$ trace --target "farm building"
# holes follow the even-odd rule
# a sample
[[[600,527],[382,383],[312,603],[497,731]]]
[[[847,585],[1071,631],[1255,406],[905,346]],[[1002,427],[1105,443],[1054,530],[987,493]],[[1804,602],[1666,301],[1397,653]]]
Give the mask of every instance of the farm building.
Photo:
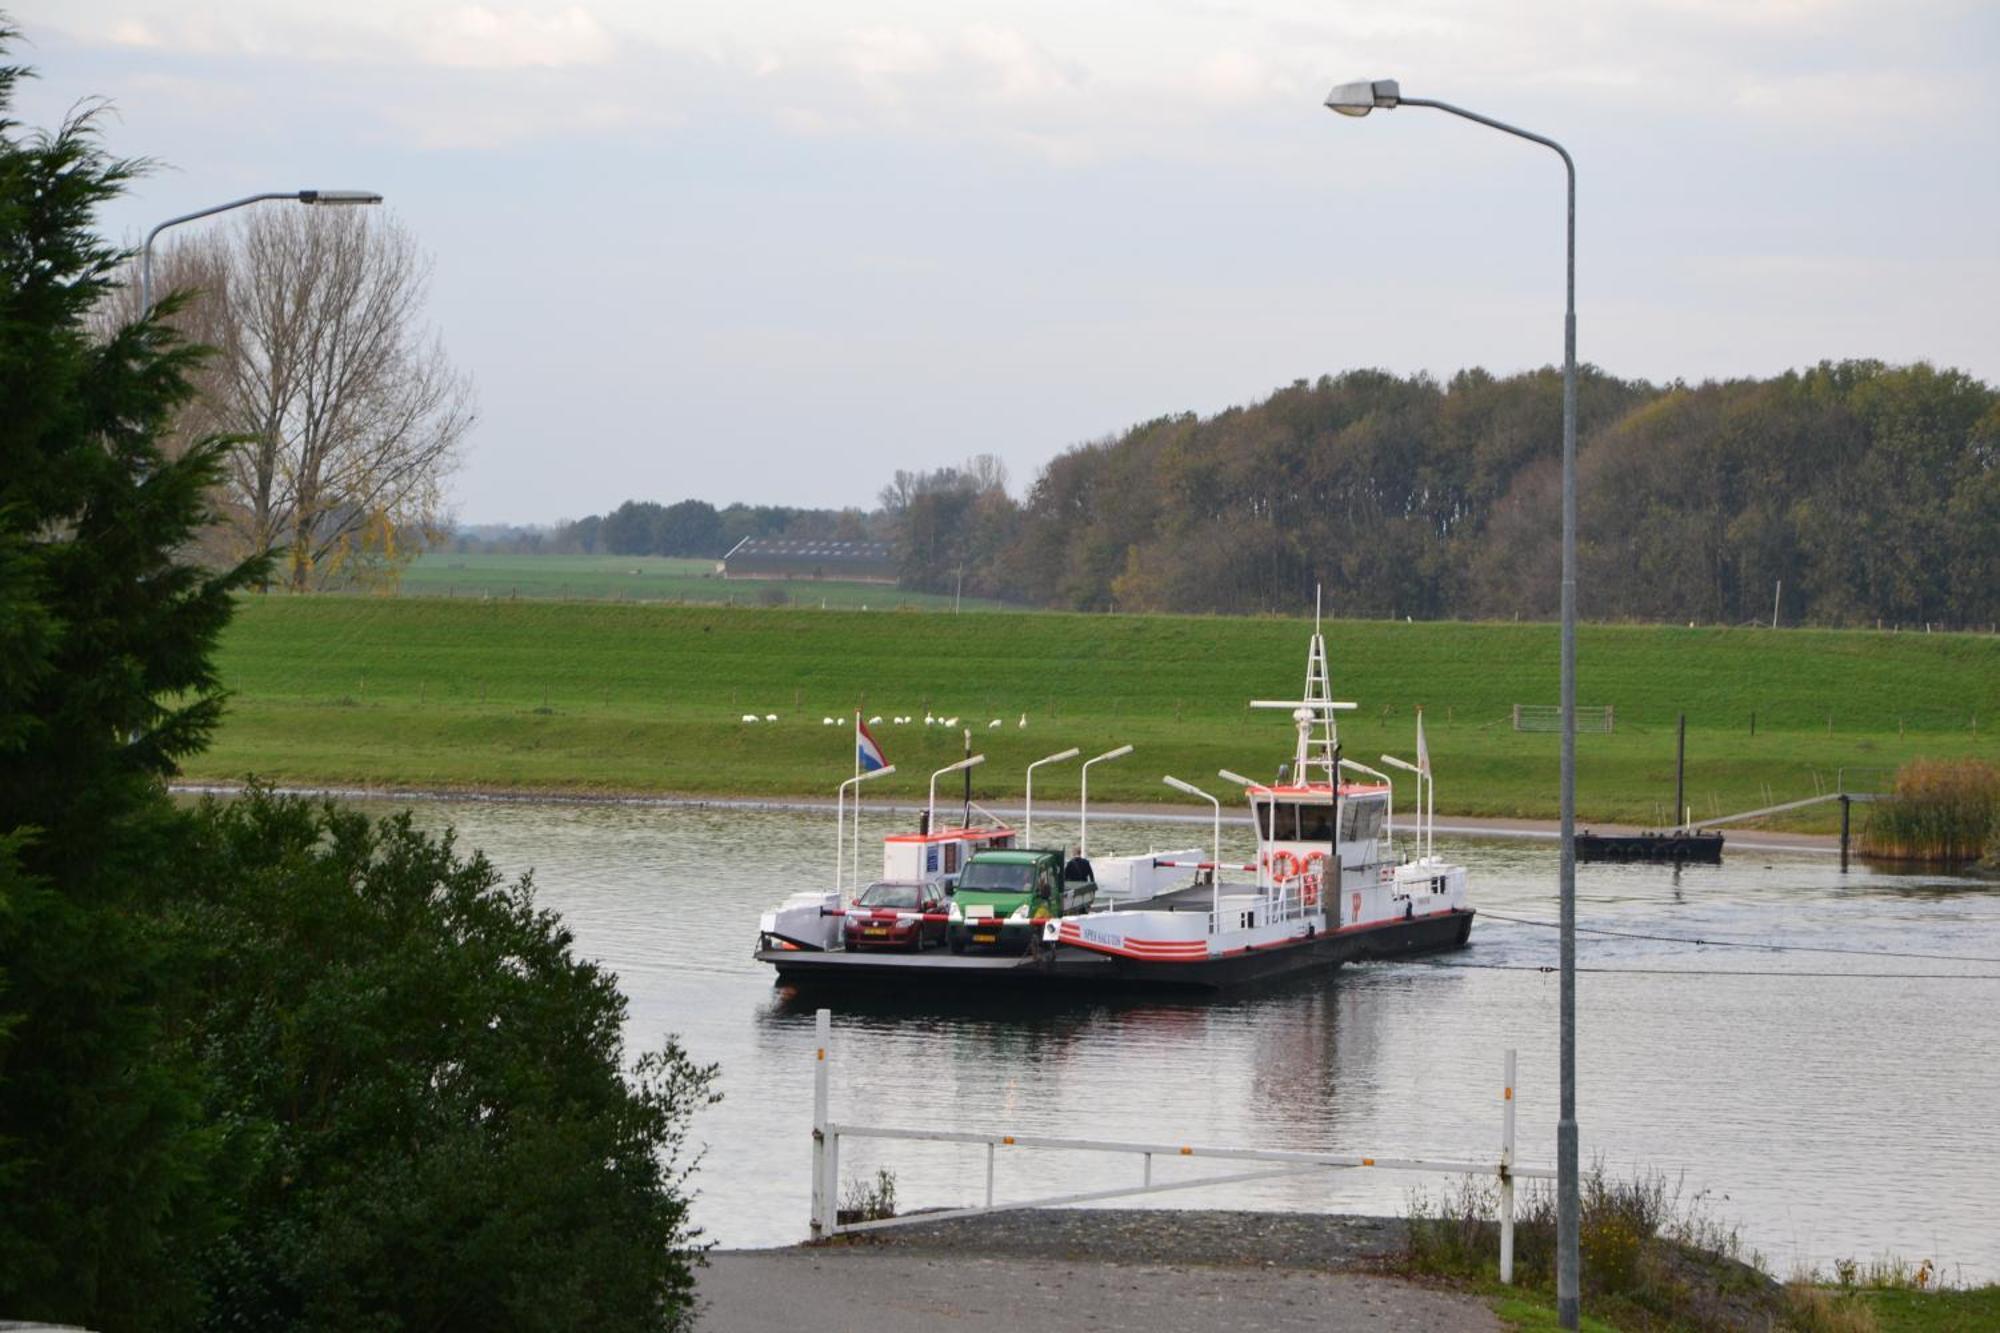
[[[719,572],[726,578],[795,579],[825,579],[893,584],[899,575],[890,543],[820,540],[787,540],[744,538],[723,557]]]

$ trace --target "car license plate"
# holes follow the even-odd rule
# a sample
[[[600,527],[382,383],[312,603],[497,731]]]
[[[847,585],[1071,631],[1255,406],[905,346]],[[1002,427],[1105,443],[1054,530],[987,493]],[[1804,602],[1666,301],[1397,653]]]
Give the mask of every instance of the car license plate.
[[[864,929],[864,934],[870,936],[882,936],[888,934],[888,929],[885,927],[868,927]]]
[[[973,937],[974,943],[993,943],[997,941],[997,934],[989,932],[987,933],[975,933]]]

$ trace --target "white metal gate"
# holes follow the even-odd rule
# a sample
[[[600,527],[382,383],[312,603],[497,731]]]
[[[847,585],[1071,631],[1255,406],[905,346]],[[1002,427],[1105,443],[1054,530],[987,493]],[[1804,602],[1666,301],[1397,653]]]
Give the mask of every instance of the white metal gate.
[[[834,1122],[829,1113],[830,1010],[817,1010],[811,1234],[814,1241],[896,1226],[928,1223],[993,1212],[1083,1203],[1331,1170],[1368,1169],[1496,1177],[1499,1187],[1501,1281],[1512,1282],[1516,1179],[1555,1179],[1553,1167],[1521,1167],[1514,1163],[1516,1051],[1506,1049],[1500,1148],[1496,1159],[1483,1161],[1375,1156],[1359,1154],[1197,1145],[1167,1141],[1135,1142],[1005,1133],[913,1129]],[[846,1223],[838,1221],[839,1155],[841,1138],[971,1143],[986,1146],[985,1196],[983,1204],[892,1218]],[[1100,1152],[1139,1156],[1142,1160],[1141,1182],[1137,1185],[1003,1202],[994,1201],[995,1157],[1002,1148]],[[1256,1169],[1157,1184],[1153,1180],[1154,1157],[1263,1164]]]

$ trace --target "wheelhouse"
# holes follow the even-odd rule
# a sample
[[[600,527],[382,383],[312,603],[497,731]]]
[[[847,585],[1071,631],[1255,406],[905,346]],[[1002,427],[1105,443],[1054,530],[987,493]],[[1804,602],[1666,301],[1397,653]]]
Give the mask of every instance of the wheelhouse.
[[[956,882],[962,868],[974,851],[1011,849],[1016,846],[1016,830],[1003,825],[950,828],[929,832],[892,835],[884,839],[882,879],[886,881]]]

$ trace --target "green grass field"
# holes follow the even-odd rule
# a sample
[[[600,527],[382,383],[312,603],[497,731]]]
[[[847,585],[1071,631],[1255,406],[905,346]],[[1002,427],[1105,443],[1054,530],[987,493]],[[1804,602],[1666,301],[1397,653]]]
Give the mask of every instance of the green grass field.
[[[958,733],[888,722],[896,714],[957,716],[989,758],[975,786],[986,797],[1017,795],[1027,761],[1074,744],[1091,754],[1130,741],[1137,753],[1092,770],[1094,798],[1173,802],[1163,772],[1212,787],[1218,766],[1269,776],[1292,749],[1284,715],[1246,709],[1250,697],[1291,697],[1301,686],[1308,624],[1268,619],[976,613],[955,615],[591,603],[273,596],[244,598],[217,660],[233,703],[213,747],[189,766],[196,778],[591,791],[829,795],[852,768],[847,730],[821,723],[857,707],[886,719],[875,731],[898,771],[875,791],[920,797],[929,773],[960,756]],[[1850,790],[1883,786],[1892,767],[1915,755],[2000,757],[2000,639],[1973,636],[1584,626],[1579,645],[1579,702],[1616,708],[1616,733],[1579,736],[1579,810],[1585,819],[1655,821],[1672,801],[1675,711],[1689,716],[1689,798],[1700,818],[1827,791],[1845,766]],[[1326,626],[1336,694],[1361,706],[1342,723],[1345,753],[1370,764],[1382,751],[1411,755],[1416,707],[1424,706],[1442,813],[1552,817],[1556,806],[1558,737],[1511,730],[1512,704],[1556,701],[1557,635],[1553,625],[1338,622]],[[1074,764],[1039,772],[1038,794],[1075,795]],[[742,713],[779,714],[779,722],[741,723]]]
[[[776,588],[790,605],[851,609],[950,609],[952,597],[902,591],[892,586],[833,580],[723,579],[715,575],[714,560],[649,556],[465,554],[437,552],[419,556],[400,574],[394,595],[477,599],[549,599],[582,601],[671,602],[751,606],[768,606]],[[968,597],[961,602],[965,609],[996,609],[1002,604]]]

